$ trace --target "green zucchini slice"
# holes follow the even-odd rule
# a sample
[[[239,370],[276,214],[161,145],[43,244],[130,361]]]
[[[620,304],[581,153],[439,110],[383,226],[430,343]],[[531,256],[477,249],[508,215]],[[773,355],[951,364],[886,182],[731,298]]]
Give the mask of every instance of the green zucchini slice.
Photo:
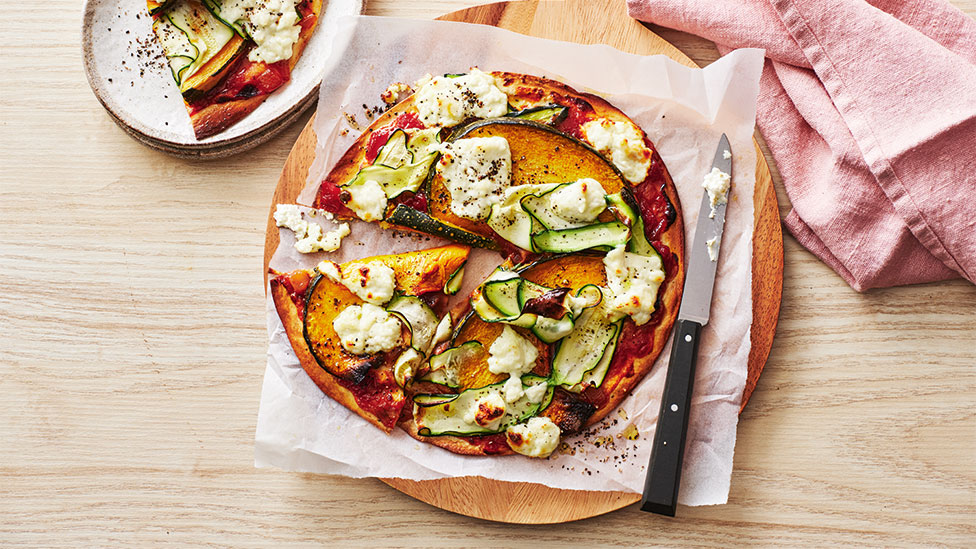
[[[507,317],[516,317],[521,313],[518,298],[518,290],[522,280],[519,276],[514,277],[501,280],[490,280],[482,285],[482,293],[486,301],[503,315]]]
[[[522,314],[518,312],[512,315],[505,315],[489,303],[482,291],[476,297],[472,298],[471,302],[474,313],[484,321],[490,323],[501,322],[520,327],[529,329],[533,327],[538,317],[533,314]]]
[[[184,85],[196,72],[221,51],[235,36],[234,31],[218,19],[195,0],[184,0],[174,5],[158,17],[153,24],[153,29],[169,63],[172,74],[182,92],[187,90]]]
[[[466,436],[491,434],[503,432],[511,425],[525,421],[534,416],[552,400],[553,387],[548,387],[545,396],[538,402],[534,403],[525,395],[513,403],[507,403],[505,412],[497,426],[490,429],[477,424],[465,421],[465,414],[482,399],[494,395],[503,396],[505,381],[483,387],[469,389],[455,395],[418,395],[414,397],[415,408],[414,415],[418,428],[418,433],[423,436],[441,436],[445,435]],[[523,388],[526,389],[538,383],[546,383],[545,379],[538,376],[527,375],[522,378]]]
[[[580,227],[587,224],[569,221],[560,217],[555,213],[552,195],[555,191],[574,182],[566,182],[558,185],[552,189],[540,194],[530,195],[524,197],[521,201],[522,209],[531,216],[545,229],[557,230]]]
[[[412,156],[407,146],[407,135],[405,131],[401,129],[396,129],[390,136],[387,141],[378,152],[374,164],[380,164],[395,169],[400,167],[412,160]]]
[[[242,9],[238,0],[202,0],[206,7],[212,14],[226,25],[231,28],[241,37],[245,39],[252,39],[245,25],[248,21],[245,11],[246,8]],[[300,12],[296,11],[300,17]]]
[[[569,389],[575,392],[579,392],[589,387],[599,387],[603,382],[614,355],[616,346],[619,340],[622,329],[622,323],[618,321],[614,324],[616,328],[615,333],[608,344],[597,366],[584,374],[580,384]]]
[[[465,265],[463,262],[455,272],[451,274],[445,285],[443,290],[446,295],[455,295],[460,289],[463,282],[464,270]]]
[[[573,318],[569,315],[565,315],[557,320],[542,316],[538,316],[531,330],[540,340],[546,343],[553,343],[569,335],[574,329],[574,323]]]
[[[617,221],[603,223],[599,223],[577,228],[558,230],[547,230],[532,236],[532,243],[536,251],[555,253],[568,253],[591,249],[607,249],[626,244],[630,235],[629,227]]]
[[[411,137],[402,129],[395,130],[380,150],[373,164],[364,167],[347,183],[343,187],[353,186],[372,179],[382,187],[389,200],[395,198],[404,192],[416,192],[426,179],[433,163],[437,156],[437,152],[430,152],[430,146],[439,142],[439,128],[433,128],[418,131]]]
[[[444,223],[423,212],[402,204],[398,204],[386,219],[388,222],[422,232],[452,240],[461,244],[493,250],[497,250],[499,245],[493,240]]]
[[[548,287],[522,278],[522,282],[519,287],[518,298],[519,309],[523,308],[528,301],[542,296],[552,289]]]
[[[660,254],[646,238],[645,229],[642,217],[639,213],[639,208],[635,199],[629,189],[624,189],[619,193],[607,196],[608,203],[620,220],[632,228],[626,251],[640,255],[649,256],[657,256],[660,260]]]
[[[594,307],[583,312],[575,329],[561,341],[552,362],[552,371],[551,376],[554,384],[570,387],[579,384],[586,373],[597,367],[619,330],[619,326],[611,321],[603,307]]]
[[[432,356],[429,361],[430,369],[429,373],[422,377],[421,381],[428,381],[444,385],[453,388],[459,388],[458,368],[460,364],[476,359],[485,352],[481,343],[477,341],[469,341],[457,346],[452,347]]]
[[[565,119],[568,114],[568,108],[557,105],[550,105],[546,106],[540,106],[528,108],[510,113],[505,116],[526,120],[530,120],[554,126],[558,125]]]
[[[150,16],[154,16],[169,7],[175,0],[149,0],[147,3],[149,11]]]
[[[411,347],[423,354],[427,353],[439,322],[435,313],[419,297],[406,295],[394,296],[385,309],[397,317],[408,326],[411,332]]]

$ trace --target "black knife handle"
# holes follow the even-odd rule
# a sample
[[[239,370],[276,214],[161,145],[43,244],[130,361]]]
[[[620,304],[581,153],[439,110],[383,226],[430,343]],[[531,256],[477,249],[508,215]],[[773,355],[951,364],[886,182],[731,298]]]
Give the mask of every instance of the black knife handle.
[[[641,502],[641,510],[674,517],[676,509],[694,379],[696,362],[702,325],[692,320],[677,320],[664,391]]]

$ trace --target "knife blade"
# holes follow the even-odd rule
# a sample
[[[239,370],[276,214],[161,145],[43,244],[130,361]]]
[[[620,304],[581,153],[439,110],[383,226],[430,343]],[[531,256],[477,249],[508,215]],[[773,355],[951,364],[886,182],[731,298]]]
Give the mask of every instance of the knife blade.
[[[717,253],[723,233],[727,203],[723,199],[720,204],[714,202],[707,189],[703,194],[693,243],[690,252],[682,299],[675,326],[669,365],[641,503],[642,510],[670,516],[675,516],[700,336],[703,326],[708,324],[717,262]],[[713,161],[711,175],[706,175],[705,181],[720,179],[722,174],[731,175],[731,150],[727,136],[723,133]]]

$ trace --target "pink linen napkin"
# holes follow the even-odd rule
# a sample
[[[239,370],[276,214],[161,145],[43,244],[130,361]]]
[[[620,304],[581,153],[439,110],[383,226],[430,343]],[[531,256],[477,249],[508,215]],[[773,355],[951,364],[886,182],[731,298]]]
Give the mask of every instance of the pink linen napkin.
[[[941,0],[753,0],[627,0],[631,17],[715,40],[721,52],[738,47],[765,47],[767,56],[759,93],[757,123],[780,171],[793,207],[784,223],[797,240],[833,268],[856,290],[964,277],[976,283],[976,21]]]

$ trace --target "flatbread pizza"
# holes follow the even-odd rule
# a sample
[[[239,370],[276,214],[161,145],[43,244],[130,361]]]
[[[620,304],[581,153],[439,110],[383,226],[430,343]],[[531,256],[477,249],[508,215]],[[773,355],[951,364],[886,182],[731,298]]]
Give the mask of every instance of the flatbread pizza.
[[[677,312],[683,280],[683,231],[676,190],[652,142],[630,118],[601,98],[539,76],[476,70],[424,79],[412,88],[398,83],[389,89],[391,107],[355,141],[320,184],[312,206],[336,218],[375,222],[388,229],[433,235],[456,242],[457,253],[434,252],[419,262],[432,272],[423,298],[416,289],[396,286],[389,300],[375,304],[402,325],[395,345],[393,325],[385,348],[366,349],[353,343],[387,320],[381,314],[352,331],[342,319],[359,282],[344,283],[348,267],[326,261],[304,278],[331,281],[325,294],[319,286],[303,288],[284,282],[296,274],[271,273],[272,296],[301,363],[324,392],[389,432],[393,410],[373,414],[334,396],[333,384],[368,384],[383,376],[396,404],[397,425],[413,437],[459,454],[549,456],[562,438],[606,418],[651,369],[665,343]],[[469,246],[498,251],[499,264],[469,295],[449,297],[460,288]],[[430,314],[398,314],[394,295],[413,295],[430,304]],[[335,352],[324,358],[305,351],[331,341]],[[326,308],[328,312],[298,311],[301,300]],[[333,237],[330,244],[311,247],[328,250],[340,245]],[[421,347],[405,343],[418,333]],[[372,259],[388,263],[390,255]]]

